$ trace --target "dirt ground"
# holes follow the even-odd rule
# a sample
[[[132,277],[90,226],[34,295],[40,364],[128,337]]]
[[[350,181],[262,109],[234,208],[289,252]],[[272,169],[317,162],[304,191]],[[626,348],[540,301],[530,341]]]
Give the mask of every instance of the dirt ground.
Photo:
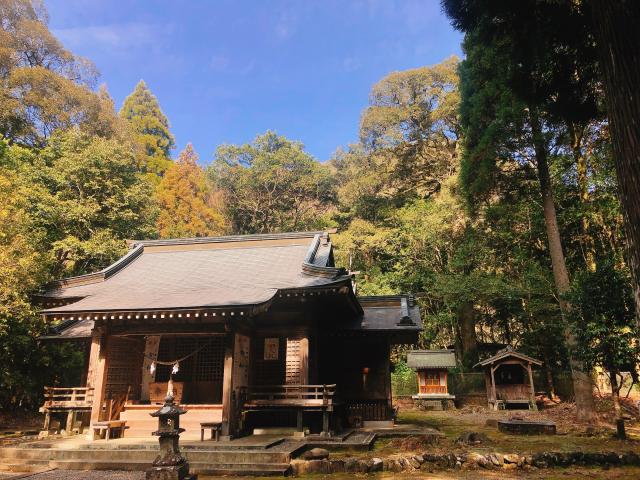
[[[575,407],[571,404],[552,405],[539,412],[517,411],[502,411],[496,412],[480,407],[472,407],[454,411],[432,412],[408,409],[401,409],[398,423],[418,427],[436,428],[446,436],[435,446],[420,446],[416,448],[435,453],[463,453],[472,451],[482,453],[490,452],[528,454],[544,451],[622,452],[633,451],[640,454],[640,423],[636,420],[627,421],[628,440],[622,441],[613,437],[615,430],[611,422],[607,404],[601,402],[598,406],[602,409],[598,425],[588,433],[586,426],[574,422]],[[514,473],[481,470],[467,471],[444,471],[433,473],[418,472],[410,473],[383,473],[365,477],[384,480],[403,478],[419,480],[480,479],[571,479],[580,477],[598,479],[628,480],[640,478],[640,467],[616,467],[608,469],[601,467],[572,467],[525,471]],[[557,435],[547,436],[521,436],[502,434],[495,426],[487,425],[487,420],[497,420],[516,415],[528,419],[550,420],[557,424]],[[144,480],[144,472],[84,472],[52,471],[21,478],[36,480]],[[371,452],[335,452],[331,454],[332,458],[354,456],[381,457],[398,453],[411,453],[410,442],[397,439],[379,439]],[[477,445],[460,445],[455,441],[461,434],[472,431],[484,434],[487,440]],[[305,478],[325,478],[329,480],[353,480],[354,474],[313,475]],[[14,428],[29,426],[35,423],[33,417],[13,420]],[[17,474],[0,473],[0,480],[15,478]],[[200,476],[199,480],[210,480],[215,477]]]
[[[375,480],[387,480],[404,478],[415,480],[513,480],[519,479],[534,480],[567,480],[577,478],[617,480],[634,480],[640,477],[640,468],[636,467],[630,468],[625,467],[612,469],[594,468],[574,468],[521,472],[510,474],[504,472],[488,471],[446,472],[431,474],[426,474],[418,472],[397,474],[387,473],[372,475],[339,474],[327,475],[317,475],[297,478],[336,480],[353,480],[353,476]],[[104,471],[100,472],[74,471],[53,471],[20,478],[26,480],[144,480],[144,472],[126,472]],[[17,480],[18,474],[0,474],[0,480],[9,480],[13,478]],[[226,477],[235,480],[255,480],[255,477]],[[198,480],[212,480],[220,478],[200,475]]]
[[[614,438],[615,428],[609,423],[603,420],[594,428],[589,429],[584,425],[576,424],[574,420],[574,406],[570,404],[560,404],[540,412],[518,411],[492,411],[480,407],[440,412],[429,412],[417,410],[405,410],[400,412],[399,423],[435,428],[447,435],[435,449],[439,453],[475,451],[481,453],[494,452],[528,454],[544,451],[624,452],[629,451],[640,453],[640,424],[636,421],[628,421],[626,428],[629,440],[623,441]],[[531,436],[506,434],[499,432],[496,426],[487,426],[487,420],[505,419],[516,415],[525,419],[555,421],[558,434],[549,436]],[[456,444],[455,440],[462,434],[471,431],[481,433],[487,436],[488,441],[478,445],[468,446]],[[397,440],[387,441],[382,440],[376,443],[375,449],[377,454],[390,453],[389,449],[396,450],[399,446]]]

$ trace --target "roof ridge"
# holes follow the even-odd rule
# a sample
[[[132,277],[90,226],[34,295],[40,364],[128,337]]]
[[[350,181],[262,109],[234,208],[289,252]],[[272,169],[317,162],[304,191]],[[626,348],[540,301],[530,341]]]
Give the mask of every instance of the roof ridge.
[[[149,246],[174,245],[196,244],[211,243],[227,243],[243,241],[255,241],[270,240],[314,238],[316,235],[325,236],[336,231],[333,230],[322,230],[318,231],[290,232],[275,233],[255,234],[203,237],[163,239],[135,240],[128,240],[132,246],[142,245]]]
[[[113,263],[99,271],[77,276],[68,277],[50,282],[46,287],[49,288],[64,288],[101,282],[107,279],[117,273],[131,263],[143,253],[144,245],[136,245],[122,257]]]

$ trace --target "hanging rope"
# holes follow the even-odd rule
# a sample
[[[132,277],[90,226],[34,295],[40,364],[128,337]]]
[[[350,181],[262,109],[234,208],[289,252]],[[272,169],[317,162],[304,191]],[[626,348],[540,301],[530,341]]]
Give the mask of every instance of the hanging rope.
[[[213,342],[213,338],[206,343],[202,345],[190,353],[184,356],[173,361],[162,361],[155,359],[151,356],[143,352],[144,357],[152,362],[149,368],[151,374],[153,375],[156,369],[156,365],[172,366],[172,374],[178,373],[179,369],[179,364],[185,360],[196,354],[208,346]]]

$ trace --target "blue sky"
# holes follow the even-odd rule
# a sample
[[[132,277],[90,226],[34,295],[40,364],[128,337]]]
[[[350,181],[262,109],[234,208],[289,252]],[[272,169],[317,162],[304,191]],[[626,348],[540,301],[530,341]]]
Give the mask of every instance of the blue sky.
[[[141,77],[158,98],[170,122],[177,146],[174,156],[191,140],[205,165],[212,159],[215,148],[222,143],[245,143],[269,129],[304,143],[308,151],[321,161],[327,160],[337,147],[357,141],[360,113],[367,104],[370,87],[390,72],[437,63],[452,54],[460,55],[461,35],[453,30],[441,12],[438,0],[248,1],[192,0],[45,0],[50,16],[50,29],[74,53],[87,57],[96,64],[118,108]]]

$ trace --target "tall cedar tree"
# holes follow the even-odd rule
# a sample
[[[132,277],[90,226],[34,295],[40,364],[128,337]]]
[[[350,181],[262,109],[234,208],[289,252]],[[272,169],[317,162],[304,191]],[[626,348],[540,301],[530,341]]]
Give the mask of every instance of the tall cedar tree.
[[[635,281],[635,290],[636,322],[640,327],[640,36],[637,29],[640,24],[640,3],[636,0],[591,0],[593,29],[598,46],[600,68],[602,72],[608,112],[621,201],[623,208],[629,255],[629,262]]]
[[[222,199],[220,194],[214,191],[213,186],[203,170],[197,163],[198,157],[190,142],[179,156],[178,160],[167,171],[164,177],[158,186],[156,194],[157,202],[160,210],[157,222],[158,232],[161,238],[192,237],[218,235],[225,232],[225,223],[222,211]]]
[[[558,223],[549,167],[550,143],[554,127],[553,118],[544,108],[546,104],[536,96],[536,92],[518,95],[512,85],[516,84],[521,87],[521,82],[536,86],[542,83],[537,77],[540,73],[532,69],[525,79],[507,65],[512,42],[508,36],[490,39],[483,29],[485,24],[479,21],[475,29],[467,33],[464,46],[467,56],[461,67],[462,83],[462,119],[466,132],[462,174],[461,178],[472,202],[490,192],[500,177],[509,181],[509,175],[502,175],[502,167],[512,161],[521,168],[532,165],[535,169],[539,184],[552,269],[562,312],[567,314],[572,306],[563,298],[569,292],[570,284]],[[591,379],[575,352],[577,346],[575,334],[569,326],[565,331],[565,339],[569,353],[579,419],[591,422],[595,413]],[[512,181],[519,181],[515,170],[511,167]]]
[[[125,100],[119,114],[129,122],[133,142],[136,146],[136,159],[137,167],[140,172],[160,177],[166,172],[171,165],[170,153],[174,146],[174,138],[169,129],[169,121],[162,111],[158,100],[151,92],[143,80],[140,80],[133,91]]]
[[[526,77],[532,66],[542,68],[540,78],[546,78],[553,89],[536,91],[553,99],[565,112],[578,112],[584,119],[590,112],[583,109],[602,88],[583,89],[593,75],[599,75],[604,88],[611,129],[612,142],[628,244],[628,259],[634,281],[636,318],[640,326],[640,68],[640,36],[637,32],[637,26],[640,21],[640,2],[633,0],[588,0],[581,2],[556,2],[536,0],[525,0],[517,2],[496,2],[488,0],[442,0],[443,7],[458,28],[466,32],[474,30],[479,23],[483,23],[489,39],[508,36],[511,42],[510,68]],[[530,63],[532,59],[546,58],[542,64]]]

